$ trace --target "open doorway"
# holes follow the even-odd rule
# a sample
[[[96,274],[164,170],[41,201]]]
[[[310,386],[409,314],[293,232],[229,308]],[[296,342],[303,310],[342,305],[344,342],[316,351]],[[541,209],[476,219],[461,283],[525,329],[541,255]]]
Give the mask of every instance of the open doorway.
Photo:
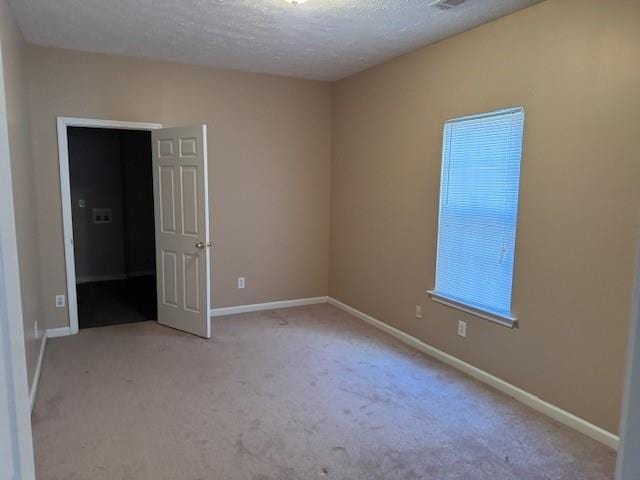
[[[80,314],[82,309],[83,327],[96,326],[155,318],[152,311],[136,315],[136,307],[128,307],[125,295],[131,296],[126,289],[127,271],[135,278],[136,273],[153,273],[155,266],[155,245],[152,249],[152,260],[142,259],[150,268],[133,270],[134,262],[126,262],[125,243],[135,242],[135,238],[125,239],[125,211],[132,212],[131,208],[123,209],[126,176],[128,185],[136,181],[136,175],[151,177],[151,191],[153,192],[151,144],[150,132],[162,128],[161,124],[64,117],[58,117],[58,138],[65,255],[70,334],[78,333],[80,325]],[[137,263],[141,254],[137,251],[129,253],[129,258],[135,257]],[[147,209],[134,207],[136,216]],[[142,135],[146,135],[146,145],[142,145]],[[142,163],[146,163],[148,171],[144,173]],[[144,250],[148,250],[148,242],[144,241]],[[153,210],[149,221],[154,224]],[[133,165],[124,165],[128,159]],[[153,195],[150,200],[153,209]]]
[[[56,335],[76,334],[79,330],[79,303],[83,314],[88,311],[83,327],[152,319],[163,325],[206,338],[211,337],[210,300],[211,277],[207,153],[207,125],[164,128],[159,124],[65,117],[58,117],[57,122],[62,212],[69,321],[69,327]],[[88,195],[91,188],[98,188],[112,178],[121,182],[110,195]],[[85,165],[76,166],[72,154],[109,165],[109,172],[104,165],[89,168]],[[127,230],[140,228],[139,222],[148,225],[143,234],[126,235]],[[123,246],[120,254],[105,250],[114,244]],[[147,153],[151,150],[149,169],[143,167]],[[151,170],[152,200],[149,195],[149,170]],[[133,198],[133,209],[123,204]],[[106,161],[114,156],[107,152],[117,152],[118,159]],[[116,215],[120,215],[121,225],[115,225]],[[154,213],[149,216],[149,201]],[[96,263],[102,269],[93,269]],[[155,305],[150,303],[155,296]]]
[[[70,184],[79,329],[157,319],[152,155],[151,148],[151,135],[150,131],[83,127],[69,127],[67,131],[68,141]]]

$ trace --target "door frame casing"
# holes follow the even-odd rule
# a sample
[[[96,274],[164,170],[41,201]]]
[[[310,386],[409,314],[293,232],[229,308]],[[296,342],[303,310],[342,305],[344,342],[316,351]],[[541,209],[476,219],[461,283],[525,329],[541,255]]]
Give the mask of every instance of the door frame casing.
[[[156,123],[121,121],[87,118],[58,116],[57,121],[58,153],[60,177],[60,187],[62,210],[63,237],[65,256],[66,287],[67,304],[69,320],[69,331],[64,334],[73,335],[79,332],[76,286],[76,277],[72,218],[71,189],[69,169],[68,127],[80,127],[110,129],[151,131],[162,128],[162,124]]]
[[[0,353],[3,357],[4,370],[0,374],[6,377],[7,391],[0,394],[7,396],[8,407],[6,412],[1,412],[11,426],[9,435],[11,444],[8,451],[0,450],[0,476],[5,475],[4,466],[12,465],[14,477],[19,480],[35,480],[35,474],[28,381],[26,361],[21,289],[13,195],[13,179],[11,169],[11,161],[3,69],[2,51],[0,47],[0,265],[4,287],[0,293],[3,297],[0,307],[0,343]]]
[[[637,446],[640,441],[640,322],[640,241],[638,241],[637,248],[635,276],[630,319],[627,362],[620,427],[620,445],[618,451],[616,475],[616,480],[637,480],[640,473],[640,461],[637,454]]]

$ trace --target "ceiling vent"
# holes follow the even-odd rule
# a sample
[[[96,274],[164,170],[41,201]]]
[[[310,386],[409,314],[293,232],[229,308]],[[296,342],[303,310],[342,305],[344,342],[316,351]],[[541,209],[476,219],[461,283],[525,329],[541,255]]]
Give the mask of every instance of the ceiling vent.
[[[442,10],[449,10],[454,8],[462,4],[466,0],[436,0],[428,4],[428,7],[433,7]]]

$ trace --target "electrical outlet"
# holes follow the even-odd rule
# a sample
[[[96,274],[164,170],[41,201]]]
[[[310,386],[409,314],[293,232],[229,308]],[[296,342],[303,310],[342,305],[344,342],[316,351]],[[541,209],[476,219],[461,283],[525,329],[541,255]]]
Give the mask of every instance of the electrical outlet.
[[[245,287],[245,277],[240,277],[238,278],[237,287],[239,289],[244,289]]]
[[[415,316],[417,319],[421,319],[422,317],[422,306],[420,305],[416,305],[415,310]]]
[[[93,224],[112,224],[112,208],[93,208],[92,211]]]
[[[63,308],[65,305],[65,296],[63,295],[56,295],[55,300],[57,309],[58,308]]]
[[[463,321],[458,321],[458,325],[457,334],[462,337],[466,337],[467,331],[467,323]]]

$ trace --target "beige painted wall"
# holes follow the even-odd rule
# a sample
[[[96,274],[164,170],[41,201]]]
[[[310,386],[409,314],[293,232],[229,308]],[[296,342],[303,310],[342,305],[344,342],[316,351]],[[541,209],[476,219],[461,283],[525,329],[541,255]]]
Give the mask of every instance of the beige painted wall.
[[[638,116],[640,112],[640,1],[551,0],[394,60],[334,85],[333,126],[330,295],[615,433],[618,427],[636,239],[639,235],[640,171]],[[424,292],[433,287],[443,122],[449,118],[523,104],[526,114],[513,304],[522,327],[514,331],[430,301]],[[468,338],[456,337],[456,320],[468,320]],[[424,305],[423,320],[414,319],[415,304]]]
[[[34,171],[31,149],[26,80],[25,52],[26,48],[6,0],[0,0],[0,42],[2,50],[11,161],[15,215],[19,262],[25,342],[29,385],[31,385],[39,356],[44,329],[42,295],[40,284],[40,271]],[[38,333],[34,332],[37,321]]]
[[[55,116],[74,116],[163,123],[166,127],[207,123],[209,128],[209,175],[213,247],[212,276],[213,305],[217,307],[325,295],[328,288],[330,128],[331,116],[330,84],[112,56],[35,47],[29,47],[31,117],[38,192],[38,219],[40,230],[45,308],[50,328],[69,325],[67,310],[53,308],[53,295],[66,292],[63,252]],[[246,290],[237,290],[237,276],[246,276]]]

